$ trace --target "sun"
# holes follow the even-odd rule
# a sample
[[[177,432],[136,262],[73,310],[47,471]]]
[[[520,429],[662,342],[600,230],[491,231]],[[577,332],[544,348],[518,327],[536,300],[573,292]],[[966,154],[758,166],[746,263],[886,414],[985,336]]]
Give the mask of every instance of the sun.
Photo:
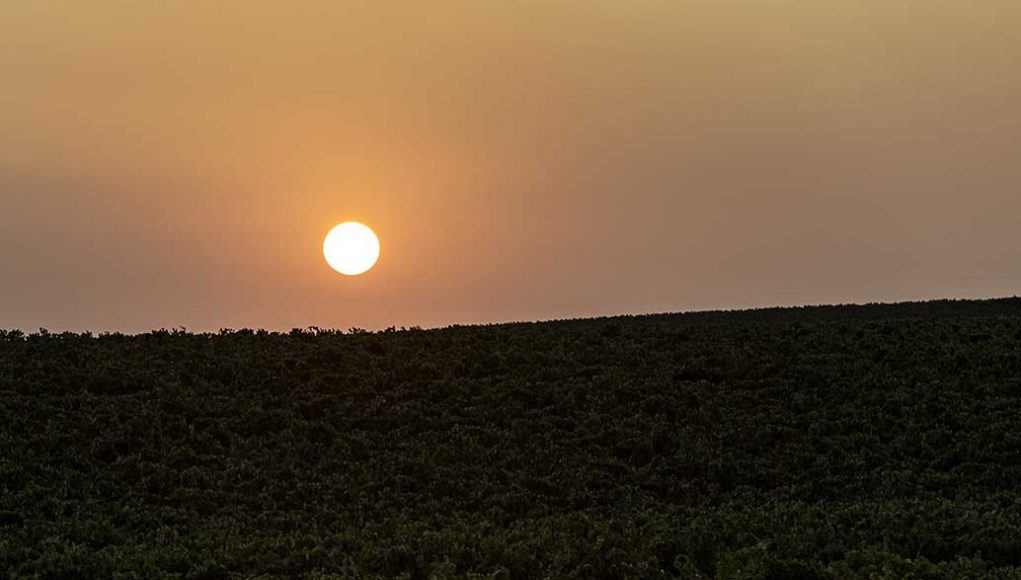
[[[368,226],[357,222],[344,222],[331,229],[324,240],[323,251],[326,261],[330,267],[342,274],[349,276],[354,276],[362,274],[373,268],[377,261],[380,253],[380,245],[378,237]]]

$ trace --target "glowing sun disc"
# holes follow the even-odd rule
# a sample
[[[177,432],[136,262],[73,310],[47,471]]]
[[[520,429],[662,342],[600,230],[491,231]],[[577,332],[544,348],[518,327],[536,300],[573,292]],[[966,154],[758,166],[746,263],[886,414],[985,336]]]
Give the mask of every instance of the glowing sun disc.
[[[324,257],[331,268],[344,275],[351,276],[363,274],[372,268],[377,262],[380,252],[380,246],[378,237],[369,227],[357,222],[344,222],[334,227],[326,236],[323,246]]]

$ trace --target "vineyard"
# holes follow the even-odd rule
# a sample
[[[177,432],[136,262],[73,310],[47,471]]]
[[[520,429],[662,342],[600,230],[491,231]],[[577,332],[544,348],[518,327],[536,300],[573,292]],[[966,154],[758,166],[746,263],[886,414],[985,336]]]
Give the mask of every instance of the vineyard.
[[[0,578],[503,578],[1021,578],[1021,299],[1013,299],[717,312],[374,332],[309,329],[280,333],[244,330],[195,335],[178,329],[138,335],[0,332]]]

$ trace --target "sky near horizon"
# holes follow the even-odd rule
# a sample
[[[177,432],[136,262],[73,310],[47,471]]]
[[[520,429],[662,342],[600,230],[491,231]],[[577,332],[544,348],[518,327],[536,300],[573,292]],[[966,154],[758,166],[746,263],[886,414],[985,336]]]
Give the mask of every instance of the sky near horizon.
[[[0,328],[139,332],[154,329],[432,326],[715,308],[1021,295],[1021,4],[1015,0],[674,0],[270,1],[4,0],[0,13]],[[340,277],[322,259],[321,240],[332,226],[348,219],[368,224],[378,233],[383,249],[377,268],[357,278]]]

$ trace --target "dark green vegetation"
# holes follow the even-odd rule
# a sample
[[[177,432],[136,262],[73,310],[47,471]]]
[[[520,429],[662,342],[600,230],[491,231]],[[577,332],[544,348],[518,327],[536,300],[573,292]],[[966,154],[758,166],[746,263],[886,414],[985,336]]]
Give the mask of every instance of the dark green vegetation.
[[[0,333],[0,576],[54,578],[261,577],[356,578],[684,578],[1021,577],[1021,299],[769,310],[370,333],[226,331],[213,336],[161,331],[142,336]]]

